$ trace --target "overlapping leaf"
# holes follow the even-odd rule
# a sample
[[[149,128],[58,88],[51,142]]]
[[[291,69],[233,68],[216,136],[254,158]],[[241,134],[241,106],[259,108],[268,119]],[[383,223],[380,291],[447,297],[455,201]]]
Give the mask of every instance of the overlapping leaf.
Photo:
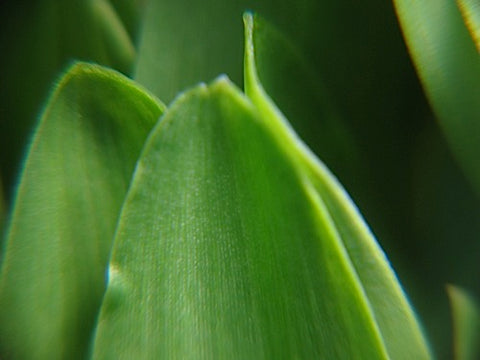
[[[367,358],[371,359],[404,358],[428,359],[430,355],[414,315],[385,257],[348,197],[329,172],[301,143],[258,83],[255,65],[252,16],[246,15],[247,48],[245,73],[247,98],[226,79],[221,78],[209,86],[201,85],[180,96],[153,131],[140,158],[131,188],[124,203],[109,269],[109,281],[100,316],[94,347],[94,358],[167,358],[200,359],[223,358],[245,359],[254,358]]]
[[[48,103],[34,136],[24,168],[9,229],[0,283],[0,357],[19,359],[67,359],[84,358],[104,291],[104,274],[119,210],[125,196],[136,161],[147,135],[164,108],[156,100],[118,73],[97,66],[80,63],[72,67],[62,79]]]
[[[131,189],[124,205],[109,268],[109,281],[97,330],[94,358],[138,359],[289,358],[351,358],[358,354],[371,359],[387,358],[383,342],[355,274],[345,255],[322,199],[315,196],[313,186],[297,170],[264,123],[259,114],[249,101],[224,78],[209,87],[198,87],[179,98],[153,132],[140,158]]]
[[[429,1],[395,0],[395,3],[406,41],[425,89],[447,137],[460,163],[476,190],[480,192],[480,167],[478,161],[480,150],[480,58],[472,37],[454,1],[446,0]],[[474,14],[470,14],[471,23],[475,22]],[[470,4],[470,1],[461,1],[460,4]],[[470,11],[477,11],[470,6]]]

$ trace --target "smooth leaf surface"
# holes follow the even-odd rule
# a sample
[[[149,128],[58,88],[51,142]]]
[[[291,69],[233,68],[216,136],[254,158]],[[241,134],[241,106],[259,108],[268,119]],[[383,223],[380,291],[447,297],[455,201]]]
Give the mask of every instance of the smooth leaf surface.
[[[172,106],[152,133],[140,158],[133,182],[124,205],[109,267],[109,278],[94,345],[94,359],[139,359],[235,359],[350,358],[387,359],[387,354],[373,314],[326,205],[306,175],[290,157],[285,147],[279,144],[268,122],[276,119],[261,118],[255,107],[224,78],[207,87],[201,86],[182,95]]]
[[[293,161],[297,162],[303,169],[309,178],[316,196],[324,202],[325,210],[330,214],[333,228],[337,232],[338,240],[346,251],[346,257],[350,262],[377,324],[391,358],[408,358],[425,359],[430,357],[429,351],[414,314],[384,254],[348,196],[328,170],[310,151],[291,129],[290,125],[266,93],[259,80],[256,67],[255,45],[254,34],[258,25],[250,13],[244,16],[246,45],[245,60],[245,86],[246,94],[256,106],[272,132],[277,138],[278,143],[283,145],[284,151],[290,153]]]
[[[13,199],[14,182],[20,170],[21,155],[27,144],[27,138],[32,131],[42,104],[46,99],[50,85],[62,70],[73,60],[93,61],[111,67],[127,74],[130,72],[135,56],[135,50],[128,34],[114,9],[108,0],[42,0],[24,1],[6,0],[2,5],[2,15],[0,21],[0,76],[1,80],[0,95],[0,107],[2,111],[0,122],[0,167],[3,178],[7,201],[9,205]]]
[[[480,189],[480,167],[477,159],[480,152],[480,57],[470,34],[454,1],[446,0],[427,1],[395,0],[398,15],[406,41],[421,80],[446,136],[459,162],[478,193]]]
[[[0,284],[0,354],[1,358],[26,359],[80,359],[85,357],[104,290],[105,270],[120,208],[129,185],[136,161],[148,133],[162,112],[163,105],[120,74],[94,65],[79,63],[71,68],[61,80],[50,99],[37,128],[30,147],[19,186],[13,214],[9,226]]]
[[[455,360],[472,360],[477,359],[480,355],[480,308],[474,299],[465,291],[457,287],[449,285],[447,289],[451,304],[454,333],[454,350]]]

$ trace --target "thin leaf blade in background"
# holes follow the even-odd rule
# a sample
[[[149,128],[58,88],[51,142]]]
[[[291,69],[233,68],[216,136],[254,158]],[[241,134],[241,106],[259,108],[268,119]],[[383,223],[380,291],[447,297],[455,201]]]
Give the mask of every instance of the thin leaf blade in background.
[[[72,67],[62,79],[49,101],[36,131],[27,157],[9,226],[0,284],[0,357],[19,359],[80,359],[85,357],[104,289],[104,273],[119,212],[138,156],[147,135],[162,111],[163,105],[117,72],[89,64],[79,63]]]
[[[271,128],[264,125],[273,119],[261,119],[256,109],[228,80],[221,79],[209,86],[200,86],[180,96],[173,104],[151,135],[140,158],[133,182],[123,208],[109,267],[109,280],[99,320],[94,347],[94,358],[136,359],[224,359],[361,358],[388,359],[381,335],[357,278],[341,244],[327,209],[304,173],[277,142]]]
[[[447,289],[451,304],[454,334],[454,356],[455,360],[474,360],[479,358],[480,354],[480,309],[478,303],[464,290],[455,286],[449,285]]]
[[[147,0],[111,0],[109,1],[115,9],[118,15],[125,27],[130,37],[135,45],[137,44],[139,30],[140,30],[145,7],[148,2]]]
[[[404,358],[427,359],[431,357],[429,348],[413,311],[399,283],[384,254],[348,196],[337,181],[322,163],[318,161],[310,151],[294,133],[289,124],[264,90],[257,73],[255,52],[257,49],[254,38],[255,28],[258,24],[252,15],[247,13],[244,17],[245,25],[245,90],[247,95],[257,107],[263,118],[269,120],[266,124],[272,128],[272,133],[277,134],[279,143],[284,144],[285,152],[290,152],[300,166],[304,166],[317,195],[323,202],[332,219],[333,225],[353,267],[384,341],[388,353],[391,358]]]
[[[434,110],[456,157],[476,191],[480,194],[480,169],[478,158],[480,151],[480,58],[472,37],[454,1],[446,0],[429,1],[395,0],[396,9],[405,38],[418,73]]]

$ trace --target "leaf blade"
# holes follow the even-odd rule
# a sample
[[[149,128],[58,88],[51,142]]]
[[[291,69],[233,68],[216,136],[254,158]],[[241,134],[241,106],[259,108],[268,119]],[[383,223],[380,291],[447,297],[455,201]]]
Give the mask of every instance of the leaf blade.
[[[367,305],[340,247],[327,214],[318,212],[323,206],[320,199],[312,197],[303,184],[307,181],[275,142],[268,128],[263,126],[254,107],[228,81],[220,80],[208,87],[201,86],[183,95],[174,103],[153,133],[141,157],[134,181],[123,209],[110,265],[110,278],[100,317],[93,358],[163,358],[215,358],[346,358],[358,356],[382,359],[387,358],[382,341]]]
[[[118,73],[94,65],[79,63],[71,68],[52,95],[37,129],[26,162],[7,236],[7,241],[0,285],[0,346],[4,356],[21,359],[34,357],[40,359],[81,358],[86,355],[89,339],[104,289],[104,273],[119,209],[129,184],[131,175],[144,140],[163,108],[161,104]]]

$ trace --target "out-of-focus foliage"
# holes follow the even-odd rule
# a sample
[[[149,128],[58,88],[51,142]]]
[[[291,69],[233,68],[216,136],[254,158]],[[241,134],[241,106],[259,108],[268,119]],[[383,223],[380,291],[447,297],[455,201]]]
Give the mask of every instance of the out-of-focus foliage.
[[[113,0],[115,7],[107,0],[33,0],[31,1],[3,1],[0,5],[0,95],[0,173],[2,174],[7,203],[11,201],[15,178],[20,170],[21,154],[31,134],[37,115],[41,110],[41,105],[46,99],[52,83],[63,69],[72,61],[76,59],[93,61],[110,66],[127,74],[131,71],[135,55],[134,45],[127,29],[132,33],[137,26],[139,1],[129,0]],[[129,27],[125,28],[115,8],[120,9],[124,18],[129,19]]]
[[[480,152],[480,58],[474,39],[478,34],[478,20],[474,13],[480,12],[480,8],[474,6],[469,0],[459,1],[465,15],[466,25],[455,2],[450,0],[425,1],[397,0],[395,2],[406,40],[420,77],[434,109],[449,141],[459,161],[476,190],[480,195],[480,162],[478,161]]]
[[[454,332],[454,356],[455,360],[474,360],[480,358],[480,309],[478,303],[464,290],[454,286],[449,285],[447,289],[450,299],[452,310],[452,316]]]
[[[0,239],[3,237],[4,221],[5,221],[6,213],[6,206],[3,193],[3,188],[1,182],[1,175],[0,178]],[[2,250],[1,252],[2,246],[2,244],[1,239],[0,241],[0,263],[1,265]]]

